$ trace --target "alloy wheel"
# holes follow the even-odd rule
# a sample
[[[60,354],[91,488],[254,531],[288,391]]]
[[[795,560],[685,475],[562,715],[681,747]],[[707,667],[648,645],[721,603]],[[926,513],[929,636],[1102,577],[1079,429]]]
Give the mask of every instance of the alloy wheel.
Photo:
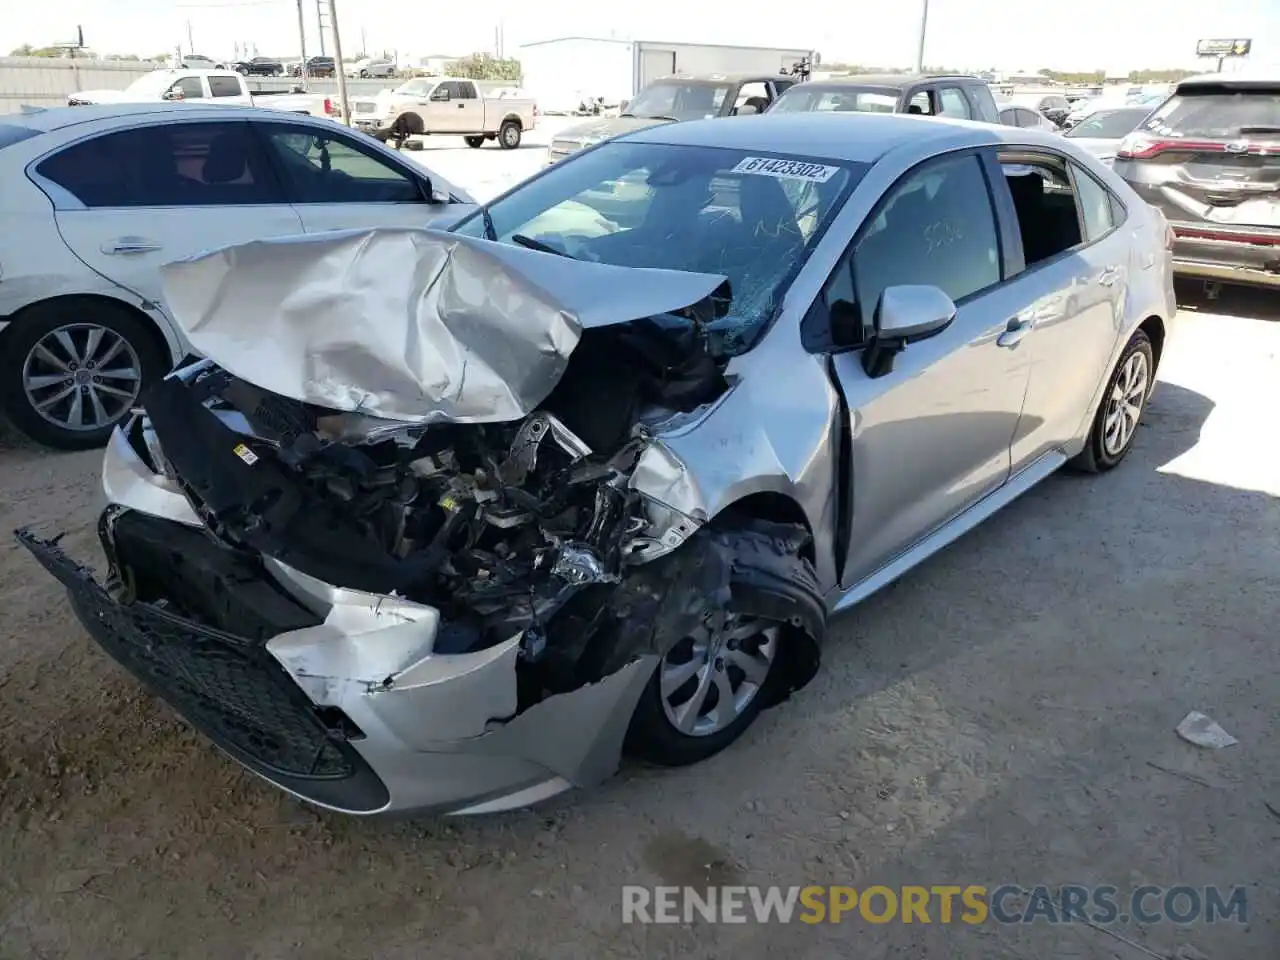
[[[659,690],[666,717],[675,729],[689,736],[702,737],[717,733],[732,724],[747,708],[759,693],[773,665],[778,649],[779,625],[771,621],[735,614],[727,614],[704,622],[693,635],[685,637],[668,652],[659,666]]]
[[[142,383],[142,366],[134,347],[119,333],[97,324],[81,323],[58,327],[39,340],[30,350],[23,364],[22,384],[27,400],[38,415],[55,426],[74,431],[89,431],[108,426],[131,408],[138,398]]]
[[[1147,356],[1138,350],[1126,360],[1110,392],[1103,430],[1103,449],[1109,457],[1119,456],[1131,441],[1143,409],[1149,385],[1149,372]]]

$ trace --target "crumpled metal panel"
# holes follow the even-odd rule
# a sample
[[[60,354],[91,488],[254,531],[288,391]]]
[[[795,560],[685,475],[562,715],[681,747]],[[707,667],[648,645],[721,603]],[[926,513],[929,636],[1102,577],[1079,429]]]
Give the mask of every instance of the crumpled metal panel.
[[[511,421],[527,416],[546,398],[562,375],[582,330],[672,312],[703,301],[726,281],[722,276],[590,263],[515,246],[426,229],[374,229],[251,242],[203,254],[161,268],[166,302],[192,346],[239,378],[284,396],[338,410],[412,423]]]

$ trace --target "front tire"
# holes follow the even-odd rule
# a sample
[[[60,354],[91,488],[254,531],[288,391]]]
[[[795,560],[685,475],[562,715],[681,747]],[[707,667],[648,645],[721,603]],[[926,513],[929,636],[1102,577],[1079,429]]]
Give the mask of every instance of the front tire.
[[[144,387],[160,377],[169,368],[154,329],[124,307],[98,301],[63,300],[34,305],[18,315],[0,347],[0,404],[17,430],[43,445],[68,450],[92,448],[104,445],[114,428],[136,405]]]
[[[498,141],[501,148],[509,150],[519,148],[522,137],[522,127],[516,120],[507,120],[501,124],[498,134]]]
[[[465,136],[464,141],[468,147],[475,149],[481,148],[484,144],[486,139],[484,135],[478,136]]]
[[[1154,384],[1155,371],[1154,352],[1149,338],[1144,331],[1138,330],[1133,335],[1121,355],[1107,383],[1084,449],[1070,464],[1074,469],[1090,473],[1106,472],[1117,466],[1129,452]]]
[[[811,563],[799,554],[806,537],[776,535],[779,529],[793,535],[791,528],[768,524],[765,528],[750,527],[727,535],[736,555],[730,580],[731,597],[727,609],[707,607],[712,620],[703,622],[684,638],[664,638],[667,650],[642,693],[628,729],[625,746],[630,753],[659,766],[681,766],[699,762],[719,753],[739,738],[765,708],[783,700],[792,689],[808,681],[817,667],[817,644],[826,625],[822,593]]]

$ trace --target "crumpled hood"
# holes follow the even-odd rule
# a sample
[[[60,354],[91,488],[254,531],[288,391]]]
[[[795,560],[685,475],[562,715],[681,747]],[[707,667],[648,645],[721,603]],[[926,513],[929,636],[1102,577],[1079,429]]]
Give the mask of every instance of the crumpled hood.
[[[194,348],[235,376],[279,395],[333,409],[404,422],[499,422],[520,419],[535,410],[560,380],[583,329],[621,323],[674,311],[702,302],[727,281],[721,276],[589,263],[509,245],[424,228],[344,231],[235,245],[162,267],[163,292],[174,317]]]
[[[553,139],[579,141],[590,144],[634,131],[664,124],[672,121],[651,118],[631,117],[613,117],[594,120],[568,128],[558,133]]]

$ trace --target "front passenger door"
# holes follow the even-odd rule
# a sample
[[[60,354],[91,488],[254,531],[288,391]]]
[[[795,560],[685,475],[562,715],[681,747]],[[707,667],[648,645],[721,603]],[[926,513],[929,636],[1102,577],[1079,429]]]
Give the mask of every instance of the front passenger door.
[[[851,415],[851,515],[842,585],[852,587],[1005,482],[1010,474],[1010,442],[1020,417],[1029,374],[1026,352],[999,344],[999,339],[1024,306],[1005,284],[997,222],[979,153],[968,152],[926,162],[904,176],[889,192],[856,238],[848,265],[836,270],[825,294],[828,308],[841,299],[856,306],[865,338],[873,332],[874,308],[882,291],[890,286],[922,284],[939,287],[955,301],[959,311],[950,326],[934,336],[906,346],[890,374],[873,379],[863,370],[861,349],[837,351],[831,361]]]

